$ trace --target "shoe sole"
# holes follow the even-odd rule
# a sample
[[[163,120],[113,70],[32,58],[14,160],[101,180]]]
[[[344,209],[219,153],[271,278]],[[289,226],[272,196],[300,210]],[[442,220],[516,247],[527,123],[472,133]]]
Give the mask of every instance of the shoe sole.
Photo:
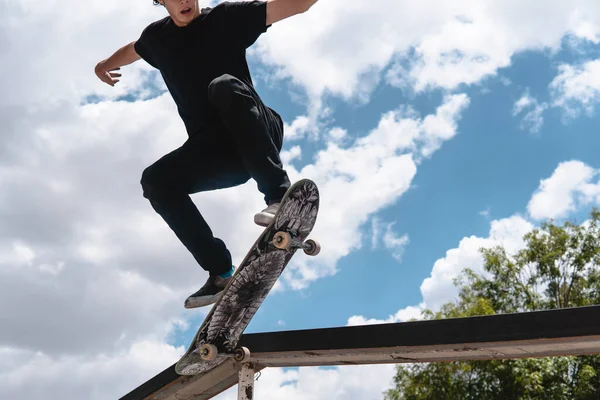
[[[274,214],[260,213],[255,215],[254,220],[255,224],[256,224],[262,227],[266,227],[270,225],[274,218]]]
[[[216,303],[224,291],[222,290],[216,294],[211,296],[207,296],[191,298],[186,299],[184,306],[187,309],[197,308],[206,306],[212,304]]]

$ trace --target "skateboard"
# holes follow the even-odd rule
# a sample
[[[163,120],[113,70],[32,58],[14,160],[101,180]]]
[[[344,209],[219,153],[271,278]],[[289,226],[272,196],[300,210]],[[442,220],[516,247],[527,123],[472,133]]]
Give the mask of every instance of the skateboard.
[[[318,242],[307,238],[315,225],[319,206],[319,193],[316,184],[308,179],[302,179],[291,186],[283,197],[279,210],[270,224],[264,230],[254,243],[200,327],[186,352],[174,367],[179,375],[197,375],[212,369],[231,358],[238,362],[242,362],[250,357],[250,351],[246,348],[238,348],[237,344],[243,332],[292,257],[298,249],[302,249],[307,255],[316,256],[321,248]]]

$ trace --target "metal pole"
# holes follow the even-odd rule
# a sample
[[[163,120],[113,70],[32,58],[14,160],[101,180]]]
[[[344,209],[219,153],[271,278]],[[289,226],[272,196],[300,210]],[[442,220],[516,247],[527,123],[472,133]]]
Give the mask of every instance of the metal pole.
[[[243,363],[239,372],[238,387],[238,400],[253,400],[254,390],[254,365],[250,363]]]

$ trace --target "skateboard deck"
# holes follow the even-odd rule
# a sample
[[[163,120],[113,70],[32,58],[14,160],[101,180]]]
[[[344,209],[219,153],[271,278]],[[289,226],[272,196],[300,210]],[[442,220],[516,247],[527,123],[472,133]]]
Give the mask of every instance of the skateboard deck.
[[[237,344],[241,335],[272,288],[288,263],[297,250],[302,250],[309,255],[317,255],[320,250],[320,244],[313,240],[306,240],[315,224],[319,206],[319,193],[316,184],[308,179],[302,179],[291,186],[283,197],[279,210],[270,225],[265,228],[252,246],[244,259],[236,269],[232,278],[198,330],[187,351],[174,367],[179,375],[197,375],[212,369],[232,357],[239,362],[249,357],[249,350],[237,348]]]

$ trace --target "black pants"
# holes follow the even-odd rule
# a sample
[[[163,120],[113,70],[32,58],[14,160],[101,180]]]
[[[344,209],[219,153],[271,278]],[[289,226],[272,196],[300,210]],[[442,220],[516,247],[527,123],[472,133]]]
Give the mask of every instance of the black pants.
[[[258,95],[249,87],[232,75],[224,75],[211,82],[208,89],[208,97],[221,116],[222,124],[214,124],[209,131],[193,135],[179,148],[166,155],[144,170],[141,180],[144,197],[148,199],[152,207],[165,221],[201,266],[213,275],[228,271],[232,265],[231,254],[222,240],[213,236],[211,229],[191,199],[189,194],[241,185],[252,178],[256,181],[259,191],[264,194],[265,202],[280,200],[291,184],[282,164],[279,154],[283,139],[283,123],[278,115],[264,105]]]

